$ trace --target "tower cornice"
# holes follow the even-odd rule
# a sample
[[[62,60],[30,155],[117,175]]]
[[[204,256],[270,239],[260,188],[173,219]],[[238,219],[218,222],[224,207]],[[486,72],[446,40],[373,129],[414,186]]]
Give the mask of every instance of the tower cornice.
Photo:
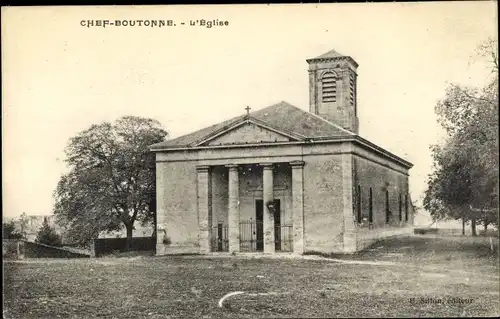
[[[351,57],[347,56],[344,56],[340,57],[329,57],[319,58],[321,57],[316,58],[306,59],[306,62],[310,64],[310,63],[323,62],[330,62],[346,60],[351,62],[356,68],[358,67],[358,63]]]

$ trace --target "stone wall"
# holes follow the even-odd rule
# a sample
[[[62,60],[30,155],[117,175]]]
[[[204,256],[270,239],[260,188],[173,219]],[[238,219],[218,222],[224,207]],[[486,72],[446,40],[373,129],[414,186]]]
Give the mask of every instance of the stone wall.
[[[408,193],[408,176],[361,157],[354,156],[354,185],[355,200],[361,199],[361,214],[362,220],[357,223],[362,222],[363,227],[368,227],[370,200],[370,188],[372,192],[373,228],[379,228],[389,226],[405,226],[405,197]],[[399,200],[401,194],[401,208],[402,222],[399,221]],[[386,211],[388,207],[390,217],[389,224],[386,224]],[[388,192],[389,206],[386,206],[386,192]],[[358,207],[356,202],[354,213],[358,216],[357,211]],[[360,198],[356,195],[360,189]]]
[[[354,174],[353,178],[354,208],[354,213],[357,219],[358,214],[357,212],[358,208],[357,201],[361,199],[360,207],[362,220],[357,220],[356,247],[357,251],[364,249],[382,238],[401,235],[408,235],[413,233],[413,210],[411,204],[411,199],[408,193],[408,178],[407,171],[402,167],[396,167],[395,164],[380,158],[372,158],[358,149],[353,156]],[[371,226],[369,224],[369,207],[370,187],[372,191],[372,202],[373,222]],[[408,221],[405,220],[405,196],[407,196],[408,204]],[[386,221],[386,213],[389,212],[389,222]],[[360,190],[360,197],[358,197],[358,190]],[[401,222],[400,219],[400,206],[401,208]],[[388,194],[388,202],[386,197]]]
[[[310,112],[314,113],[329,121],[338,125],[355,133],[358,133],[358,120],[354,105],[351,104],[350,95],[350,75],[354,75],[354,81],[356,81],[356,67],[353,63],[346,60],[317,61],[309,64],[309,84]],[[336,102],[322,102],[322,78],[325,72],[333,72],[337,75],[336,88]]]
[[[213,226],[216,226],[220,223],[227,225],[228,223],[228,169],[223,166],[213,166],[211,170],[212,186],[212,209],[213,219],[212,217]]]
[[[157,172],[157,223],[158,227],[157,236],[157,255],[181,253],[199,253],[198,231],[197,192],[197,177],[196,162],[192,161],[186,162],[157,162],[156,166]],[[170,242],[166,246],[163,242],[166,236]]]
[[[328,253],[333,252],[339,252],[343,250],[343,199],[342,172],[342,155],[311,155],[303,157],[305,164],[303,168],[304,180],[304,238],[305,252],[311,251]]]
[[[157,153],[157,201],[158,211],[157,254],[200,253],[198,206],[200,202],[198,197],[197,166],[210,165],[210,188],[212,217],[209,221],[211,228],[219,223],[228,224],[228,168],[224,165],[239,164],[239,220],[248,221],[255,219],[255,201],[262,198],[262,168],[254,164],[270,162],[282,164],[276,166],[273,174],[274,198],[281,200],[282,224],[291,224],[293,219],[292,208],[292,177],[290,165],[282,162],[304,161],[303,172],[304,252],[314,252],[335,253],[358,250],[379,236],[388,236],[395,232],[406,232],[413,222],[412,214],[408,213],[409,221],[404,220],[405,196],[408,192],[408,169],[395,161],[377,154],[363,146],[344,143],[298,145],[231,149],[206,149],[194,152],[180,151],[169,153]],[[366,222],[346,227],[346,218],[354,218],[356,213],[357,185],[361,186],[361,215],[368,220],[369,206],[369,188],[373,191],[373,223],[369,230]],[[386,223],[386,191],[389,191],[389,210],[392,214],[389,223]],[[401,193],[402,221],[399,221],[399,195]],[[344,183],[352,181],[347,190],[343,187]],[[167,236],[169,243],[163,244]],[[345,175],[344,167],[350,172]],[[410,197],[408,205],[410,210]]]

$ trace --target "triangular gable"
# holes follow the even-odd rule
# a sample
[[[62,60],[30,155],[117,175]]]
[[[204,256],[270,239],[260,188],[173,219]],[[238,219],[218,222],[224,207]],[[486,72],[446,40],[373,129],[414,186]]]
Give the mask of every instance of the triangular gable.
[[[293,141],[299,141],[309,139],[323,139],[328,137],[351,136],[355,134],[344,129],[336,124],[330,122],[312,113],[308,112],[283,101],[274,105],[252,112],[246,116],[239,116],[182,136],[155,144],[151,146],[151,150],[158,150],[170,148],[177,148],[202,146],[215,138],[225,134],[249,121],[259,126],[277,134],[289,138]],[[274,141],[273,136],[263,139]],[[278,141],[282,137],[274,136]]]
[[[195,144],[198,146],[228,145],[241,144],[266,143],[296,141],[300,139],[300,137],[293,134],[275,129],[257,120],[248,118],[230,127],[225,130],[212,135]]]

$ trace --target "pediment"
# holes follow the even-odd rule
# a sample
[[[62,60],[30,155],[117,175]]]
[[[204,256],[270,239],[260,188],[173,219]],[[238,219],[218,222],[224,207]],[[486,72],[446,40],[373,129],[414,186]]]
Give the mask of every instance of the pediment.
[[[295,141],[296,138],[269,128],[264,127],[255,123],[247,121],[235,127],[231,128],[226,131],[203,142],[201,145],[208,146],[223,145],[246,144],[281,142]]]

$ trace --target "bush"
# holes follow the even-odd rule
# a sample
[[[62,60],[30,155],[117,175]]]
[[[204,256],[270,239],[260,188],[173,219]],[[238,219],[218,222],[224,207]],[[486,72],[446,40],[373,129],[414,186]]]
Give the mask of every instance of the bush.
[[[23,238],[22,234],[15,229],[15,226],[14,221],[9,221],[11,222],[3,223],[3,231],[2,235],[3,239],[21,239]]]
[[[415,228],[414,230],[414,234],[424,235],[427,234],[438,234],[439,230],[438,228]]]
[[[163,244],[168,245],[172,244],[171,243],[171,239],[169,237],[165,237],[163,240]]]
[[[426,234],[426,229],[419,228],[415,228],[414,231],[415,234],[419,234],[421,235]]]
[[[37,235],[37,237],[35,241],[37,243],[43,244],[51,246],[61,246],[61,238],[49,224],[47,218],[44,218],[44,221]]]

